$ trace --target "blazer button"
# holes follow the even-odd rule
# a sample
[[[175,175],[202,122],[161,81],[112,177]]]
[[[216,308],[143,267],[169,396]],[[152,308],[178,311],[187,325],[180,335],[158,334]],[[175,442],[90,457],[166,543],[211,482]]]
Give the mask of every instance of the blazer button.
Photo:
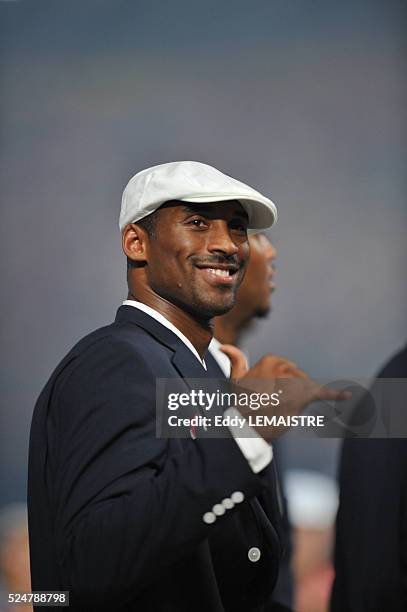
[[[212,509],[213,513],[217,516],[220,516],[224,514],[225,513],[225,509],[223,505],[221,504],[215,504]]]
[[[248,553],[248,557],[251,562],[256,562],[260,559],[261,555],[261,553],[260,549],[256,547],[253,547],[249,549]]]
[[[234,503],[230,498],[224,498],[221,503],[222,503],[222,506],[227,510],[229,510],[233,508],[235,504]]]
[[[212,512],[206,512],[203,516],[203,521],[207,524],[211,524],[215,522],[216,521],[216,517],[214,513]]]
[[[232,502],[233,502],[236,504],[238,504],[244,501],[244,494],[240,491],[236,491],[232,493],[231,498]]]

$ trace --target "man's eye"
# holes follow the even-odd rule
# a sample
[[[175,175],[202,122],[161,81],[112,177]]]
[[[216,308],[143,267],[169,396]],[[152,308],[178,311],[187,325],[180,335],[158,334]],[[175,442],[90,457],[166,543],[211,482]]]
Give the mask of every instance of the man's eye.
[[[231,223],[231,229],[238,231],[242,233],[247,234],[247,225],[243,222],[238,221]]]
[[[190,224],[200,228],[206,227],[207,224],[205,220],[203,219],[194,219],[189,222]]]

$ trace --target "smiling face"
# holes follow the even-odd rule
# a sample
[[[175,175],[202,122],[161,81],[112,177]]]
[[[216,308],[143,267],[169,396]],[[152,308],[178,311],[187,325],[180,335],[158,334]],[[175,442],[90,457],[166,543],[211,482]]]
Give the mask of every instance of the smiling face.
[[[241,205],[235,201],[205,204],[195,204],[183,202],[168,202],[157,211],[153,235],[145,235],[143,270],[145,282],[154,293],[171,303],[199,318],[209,318],[226,312],[235,304],[236,292],[243,278],[249,254],[249,246],[247,236],[247,215]]]

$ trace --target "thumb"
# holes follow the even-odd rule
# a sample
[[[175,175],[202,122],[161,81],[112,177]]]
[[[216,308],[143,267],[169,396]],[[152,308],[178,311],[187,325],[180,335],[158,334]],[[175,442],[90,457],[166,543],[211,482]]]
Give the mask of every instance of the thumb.
[[[238,379],[242,377],[246,374],[249,369],[246,357],[240,349],[233,345],[227,344],[223,344],[219,349],[231,360],[231,379]]]

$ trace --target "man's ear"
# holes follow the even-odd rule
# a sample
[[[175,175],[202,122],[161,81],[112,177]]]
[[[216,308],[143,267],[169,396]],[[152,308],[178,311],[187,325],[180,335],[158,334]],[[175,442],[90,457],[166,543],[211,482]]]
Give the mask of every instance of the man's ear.
[[[131,261],[138,262],[143,262],[147,261],[146,253],[148,246],[148,235],[145,229],[134,223],[130,223],[124,228],[122,236],[122,247],[125,254]]]

